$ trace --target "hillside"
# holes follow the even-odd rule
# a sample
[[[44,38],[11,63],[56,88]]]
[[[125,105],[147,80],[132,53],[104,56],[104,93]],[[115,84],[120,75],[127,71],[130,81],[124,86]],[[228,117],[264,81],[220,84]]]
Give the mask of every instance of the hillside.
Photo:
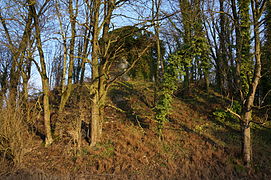
[[[87,139],[83,139],[83,143],[79,154],[75,152],[74,143],[70,132],[77,118],[83,118],[82,129],[86,130],[90,114],[87,90],[80,91],[76,89],[74,94],[83,93],[85,98],[83,103],[78,103],[78,98],[73,96],[68,104],[65,112],[59,121],[59,117],[53,112],[51,116],[55,124],[61,124],[61,129],[55,128],[55,142],[46,149],[42,143],[42,119],[35,123],[35,134],[29,151],[26,155],[21,165],[15,168],[6,161],[2,161],[0,179],[194,179],[271,179],[271,124],[259,125],[253,123],[253,167],[248,170],[242,164],[240,152],[241,148],[241,142],[240,123],[222,110],[233,102],[213,91],[208,94],[202,90],[194,88],[192,96],[186,97],[177,94],[174,99],[172,111],[164,130],[164,135],[162,141],[157,137],[155,125],[153,107],[153,92],[152,83],[140,82],[128,82],[115,84],[110,91],[105,109],[106,116],[103,131],[103,141],[93,148],[89,148]],[[50,99],[57,104],[57,98]]]

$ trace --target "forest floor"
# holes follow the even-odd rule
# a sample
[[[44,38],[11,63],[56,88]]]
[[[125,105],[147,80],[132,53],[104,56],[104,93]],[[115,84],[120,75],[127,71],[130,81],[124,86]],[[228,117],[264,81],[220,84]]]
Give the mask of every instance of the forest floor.
[[[162,141],[157,136],[154,118],[153,101],[153,91],[151,83],[141,82],[127,82],[118,84],[112,87],[108,96],[108,100],[105,110],[105,118],[102,141],[95,147],[90,148],[86,140],[82,141],[81,151],[76,153],[72,139],[68,132],[69,128],[77,118],[83,118],[79,114],[83,110],[74,102],[76,98],[71,98],[63,119],[61,132],[54,136],[55,141],[51,146],[46,148],[38,134],[42,134],[42,120],[36,123],[37,129],[41,131],[33,138],[31,150],[26,154],[22,163],[16,167],[12,166],[4,160],[0,172],[0,179],[194,179],[271,179],[271,124],[260,125],[252,124],[253,150],[253,165],[249,170],[243,166],[240,154],[241,150],[241,143],[240,122],[226,114],[224,109],[231,105],[231,101],[212,91],[210,93],[194,88],[191,96],[185,97],[179,95],[175,96],[169,120],[165,126]],[[87,124],[90,116],[89,107],[86,102],[84,106],[84,123]],[[57,117],[52,114],[52,120],[57,121]]]

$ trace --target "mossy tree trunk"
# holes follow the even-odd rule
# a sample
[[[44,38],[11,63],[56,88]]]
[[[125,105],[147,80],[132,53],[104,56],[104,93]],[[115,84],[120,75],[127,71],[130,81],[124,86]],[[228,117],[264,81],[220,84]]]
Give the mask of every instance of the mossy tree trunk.
[[[155,104],[157,100],[157,96],[159,89],[160,91],[160,85],[162,80],[163,70],[164,72],[163,64],[161,48],[160,35],[160,23],[159,18],[160,14],[161,0],[152,0],[152,18],[154,26],[155,35],[156,49],[157,56],[156,59],[156,64],[155,62],[156,67],[154,69],[154,78],[156,86],[155,89],[154,98],[154,102]]]
[[[219,63],[220,69],[220,80],[219,88],[222,94],[227,94],[227,89],[225,88],[225,84],[227,81],[227,77],[228,61],[227,50],[226,46],[227,46],[226,38],[227,38],[226,16],[224,13],[220,13],[220,31],[219,38],[220,46],[219,53],[220,65]],[[219,0],[220,8],[220,12],[224,12],[224,0]]]

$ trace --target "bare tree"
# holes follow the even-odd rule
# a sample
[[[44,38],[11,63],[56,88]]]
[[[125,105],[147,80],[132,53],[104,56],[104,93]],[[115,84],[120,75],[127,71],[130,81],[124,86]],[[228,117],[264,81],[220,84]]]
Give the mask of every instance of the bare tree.
[[[11,63],[10,76],[9,80],[10,102],[15,105],[17,93],[17,88],[19,83],[20,77],[20,71],[22,68],[23,64],[23,60],[24,58],[22,53],[25,52],[26,49],[30,40],[31,31],[33,27],[31,26],[32,24],[32,19],[31,12],[28,10],[25,24],[22,37],[20,39],[18,44],[14,42],[10,33],[10,30],[7,23],[5,19],[2,15],[2,11],[0,8],[0,20],[4,30],[5,36],[7,40],[7,43],[4,43],[9,49],[13,56]]]
[[[35,30],[35,34],[38,52],[39,53],[40,67],[39,64],[34,60],[33,60],[35,63],[40,74],[42,80],[43,100],[44,121],[45,130],[46,134],[45,145],[48,146],[53,142],[51,131],[50,108],[49,95],[50,94],[49,79],[47,76],[46,64],[44,54],[42,42],[41,37],[41,32],[40,21],[38,13],[37,13],[35,5],[36,5],[36,1],[34,0],[35,1],[28,0],[30,12],[31,12],[31,18],[33,18],[34,22]],[[46,7],[50,0],[46,0],[42,7]]]

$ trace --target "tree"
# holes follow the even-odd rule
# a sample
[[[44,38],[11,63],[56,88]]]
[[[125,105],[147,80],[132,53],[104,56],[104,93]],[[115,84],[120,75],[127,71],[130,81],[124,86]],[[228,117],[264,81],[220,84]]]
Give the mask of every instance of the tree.
[[[35,5],[36,5],[36,1],[34,1],[28,0],[29,5],[29,9],[31,13],[31,17],[34,21],[35,33],[36,40],[38,52],[39,53],[40,67],[38,64],[35,60],[33,60],[35,63],[40,74],[42,80],[43,100],[44,121],[45,131],[46,132],[45,145],[48,146],[53,142],[52,134],[51,130],[50,109],[49,95],[50,91],[49,83],[49,79],[47,76],[46,64],[44,54],[41,37],[41,35],[40,20]],[[42,7],[46,7],[46,6],[49,2],[50,1],[45,1],[45,2],[42,6]]]
[[[240,120],[243,133],[243,144],[242,151],[244,163],[249,167],[251,164],[252,157],[251,136],[251,123],[253,122],[252,115],[252,110],[254,103],[255,95],[261,76],[261,52],[260,29],[260,21],[263,11],[265,8],[266,1],[260,1],[238,0],[238,6],[240,14],[239,17],[237,15],[234,7],[234,18],[240,18],[234,20],[239,22],[238,27],[236,27],[237,59],[236,61],[237,65],[237,70],[236,68],[237,75],[240,71],[239,82],[240,94],[241,98],[239,100],[242,107],[241,115],[236,114]],[[254,63],[251,59],[250,50],[250,21],[249,6],[251,6],[253,21],[252,20],[253,25],[254,55]],[[252,67],[254,73],[250,72]],[[237,37],[238,34],[241,37]]]
[[[55,4],[56,13],[59,24],[61,38],[63,42],[63,58],[61,58],[63,63],[62,64],[62,70],[61,87],[61,93],[64,94],[66,87],[66,77],[67,73],[66,72],[67,68],[67,64],[68,48],[67,42],[66,31],[65,32],[63,22],[62,17],[63,19],[62,13],[59,6],[60,6],[59,1],[56,1]],[[61,110],[63,108],[62,106]],[[62,56],[62,53],[61,54]]]
[[[28,98],[28,93],[29,95],[28,89],[29,89],[28,85],[29,79],[30,81],[32,67],[33,51],[34,48],[33,47],[34,42],[32,39],[29,43],[27,50],[24,52],[23,53],[23,57],[22,55],[23,61],[21,72],[22,79],[23,89],[21,94],[23,106],[24,109],[27,110]]]
[[[260,30],[260,19],[264,10],[266,1],[262,1],[261,3],[257,0],[255,1],[251,0],[251,7],[253,15],[253,21],[254,43],[254,60],[255,58],[254,73],[252,79],[252,80],[249,85],[249,89],[246,98],[242,111],[242,116],[241,116],[244,122],[244,135],[243,154],[245,163],[249,166],[250,166],[252,157],[251,142],[250,133],[250,124],[252,120],[252,109],[254,102],[256,90],[258,86],[261,76],[261,51]]]
[[[182,36],[182,42],[179,42],[179,49],[182,49],[183,52],[181,52],[185,57],[185,61],[182,62],[185,68],[184,83],[184,89],[186,90],[186,94],[189,95],[191,92],[190,82],[197,80],[197,71],[200,77],[202,77],[201,73],[202,71],[204,75],[205,83],[206,87],[209,87],[208,73],[208,69],[210,68],[209,53],[209,47],[208,43],[204,29],[203,19],[204,17],[201,10],[202,6],[201,1],[196,1],[180,0],[179,2],[180,10],[181,8],[182,26],[183,30],[179,29],[178,31],[180,31]]]
[[[262,95],[261,104],[259,105],[268,105],[268,102],[271,102],[271,85],[270,81],[271,75],[271,54],[269,50],[269,49],[271,45],[271,2],[269,1],[267,1],[266,6],[265,16],[264,29],[265,29],[264,34],[264,40],[265,38],[264,44],[262,48],[263,53],[262,58],[262,78],[260,84],[260,94]]]
[[[230,7],[226,1],[220,0],[219,3],[219,8],[217,11],[220,13],[214,13],[215,9],[207,9],[210,13],[211,19],[209,23],[206,17],[205,24],[206,30],[209,31],[212,37],[208,35],[209,43],[213,46],[211,49],[212,56],[215,62],[216,78],[216,85],[218,90],[224,95],[233,95],[234,82],[233,80],[234,78],[233,69],[235,69],[234,63],[233,52],[233,46],[231,38],[233,34],[233,27],[232,23],[230,16],[231,12],[230,11]],[[207,29],[207,25],[208,27],[210,29]],[[214,4],[211,6],[215,6]]]
[[[109,70],[108,79],[114,79],[117,75],[117,77],[122,75],[125,68],[123,69],[118,69],[120,63],[126,63],[126,65],[130,65],[134,63],[134,61],[138,59],[138,54],[151,44],[155,44],[155,35],[148,31],[144,28],[140,28],[132,26],[125,26],[120,28],[119,28],[109,32],[109,34],[111,41],[111,48],[107,50],[110,57],[108,66]],[[129,72],[125,73],[131,78],[135,80],[145,80],[149,81],[153,80],[156,74],[157,69],[155,68],[157,63],[155,62],[157,61],[154,51],[158,51],[155,45],[151,45],[140,59]],[[165,48],[161,47],[160,48],[163,54],[164,49]],[[103,45],[103,42],[100,42],[100,45]]]
[[[163,65],[164,67],[163,60],[163,55],[161,47],[160,32],[160,24],[159,17],[161,16],[160,14],[162,1],[160,0],[152,0],[152,16],[154,28],[156,43],[156,52],[157,56],[156,65],[156,72],[155,76],[156,84],[158,84],[161,79],[163,72]]]
[[[26,17],[26,22],[24,22],[24,28],[22,37],[17,40],[20,43],[14,43],[14,39],[12,39],[12,34],[11,36],[10,30],[6,21],[2,15],[2,10],[0,10],[0,20],[4,30],[5,36],[7,40],[8,43],[5,43],[12,55],[11,65],[9,83],[9,89],[10,93],[9,97],[11,105],[16,105],[17,89],[19,83],[21,70],[24,62],[23,52],[25,52],[29,42],[30,42],[30,37],[32,29],[32,21],[31,12],[28,10]]]
[[[3,47],[1,47],[0,50],[0,108],[2,108],[4,103],[4,96],[6,95],[8,88],[8,77],[10,72],[12,59],[12,55],[8,49],[9,48]]]
[[[101,139],[104,114],[104,109],[107,92],[110,85],[118,79],[118,76],[110,80],[108,77],[110,64],[116,55],[116,52],[122,47],[114,47],[114,36],[111,37],[110,32],[110,26],[112,15],[114,10],[127,2],[126,0],[121,0],[107,1],[103,2],[98,0],[93,1],[93,11],[92,20],[93,24],[92,37],[92,50],[91,54],[92,58],[91,62],[92,72],[92,83],[90,88],[90,92],[92,96],[91,116],[91,136],[91,146],[95,146],[97,142]],[[137,56],[126,70],[119,75],[119,77],[129,72],[141,58],[151,46],[151,43],[146,46],[141,51],[137,51]],[[102,18],[100,15],[101,9],[103,13]],[[113,52],[109,49],[113,47]],[[98,37],[101,33],[101,38]]]
[[[195,1],[191,2],[184,0],[186,1],[179,1],[179,5],[181,8],[183,31],[175,25],[177,24],[171,21],[171,23],[177,31],[181,32],[183,40],[183,42],[177,42],[178,46],[175,52],[171,54],[165,62],[165,71],[159,88],[160,90],[157,95],[158,95],[158,100],[155,107],[156,115],[155,117],[158,123],[158,132],[160,137],[162,136],[162,132],[163,128],[165,122],[167,122],[167,117],[171,109],[172,97],[174,93],[178,87],[178,82],[181,76],[185,75],[184,82],[184,86],[186,89],[186,93],[190,94],[190,83],[191,79],[190,75],[194,74],[194,69],[198,68],[198,71],[202,71],[205,81],[205,85],[208,92],[209,85],[209,72],[210,65],[209,50],[210,48],[203,27],[203,18],[201,12],[200,5],[201,5],[199,1]],[[192,3],[195,11],[191,15]],[[198,64],[198,67],[195,65]],[[193,68],[189,67],[194,66]]]
[[[61,96],[61,101],[59,107],[59,111],[60,113],[63,111],[64,107],[70,96],[72,89],[72,79],[74,68],[74,58],[75,54],[74,53],[75,47],[76,29],[76,19],[78,12],[78,0],[76,0],[76,4],[75,13],[74,12],[73,5],[73,1],[71,0],[69,0],[68,5],[69,16],[70,20],[71,28],[71,37],[69,53],[69,60],[68,77],[68,81],[67,88],[64,88],[64,90]]]
[[[102,1],[98,0],[93,1],[93,11],[92,20],[93,24],[92,39],[92,59],[91,63],[92,69],[92,81],[91,92],[92,96],[91,119],[90,127],[91,131],[90,138],[91,136],[91,146],[95,146],[100,139],[102,134],[102,128],[104,112],[104,108],[106,95],[106,74],[105,69],[108,62],[108,55],[106,50],[110,47],[110,40],[108,35],[109,31],[109,26],[111,21],[112,13],[118,4],[122,2],[122,0],[118,1],[105,1],[102,7]],[[101,48],[99,45],[99,36],[102,32],[102,38],[101,38],[104,44]],[[102,8],[104,16],[100,25],[100,9]]]
[[[191,3],[187,0],[180,0],[179,3],[179,5],[181,9],[182,20],[183,28],[183,44],[184,44],[183,48],[188,49],[192,46],[191,43],[192,43],[193,35],[193,22],[195,22],[195,19],[197,15],[197,11],[194,10],[192,14],[191,7],[192,9],[192,3]],[[186,53],[187,56],[186,57],[185,67],[184,86],[187,95],[190,95],[191,93],[191,89],[190,85],[191,79],[190,63],[192,62],[192,58],[189,53]]]

